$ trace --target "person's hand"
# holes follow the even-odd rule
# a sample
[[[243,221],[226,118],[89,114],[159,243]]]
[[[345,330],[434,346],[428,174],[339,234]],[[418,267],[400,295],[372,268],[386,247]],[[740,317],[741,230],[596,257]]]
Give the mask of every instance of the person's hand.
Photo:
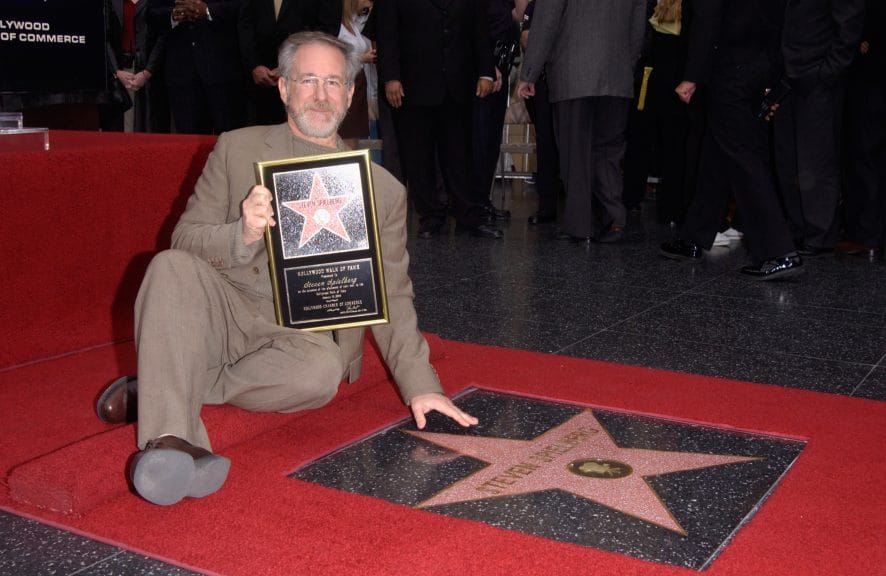
[[[764,122],[770,122],[775,116],[780,107],[780,103],[776,103],[769,106],[769,110],[763,118]],[[770,93],[772,89],[766,88],[764,91],[764,97]]]
[[[868,54],[870,47],[870,43],[866,40],[862,40],[859,46],[859,52],[863,55],[864,55]]]
[[[265,229],[269,226],[273,227],[276,224],[271,206],[272,194],[266,187],[255,185],[250,190],[249,194],[243,202],[241,207],[242,215],[242,237],[245,245],[250,245],[259,240],[264,236]]]
[[[133,90],[133,79],[134,75],[130,72],[122,69],[116,71],[115,76],[122,86],[128,90]]]
[[[207,4],[202,0],[176,0],[173,11],[173,20],[191,22],[207,18]]]
[[[390,80],[385,83],[385,95],[390,105],[395,108],[401,108],[405,94],[402,84],[399,80]]]
[[[361,56],[361,61],[364,63],[372,63],[376,62],[377,57],[377,53],[375,48],[371,48],[365,52]]]
[[[496,67],[495,69],[496,77],[495,81],[493,82],[492,91],[493,93],[501,90],[503,83],[502,74],[500,70]]]
[[[436,411],[449,417],[462,426],[466,427],[478,424],[478,419],[464,412],[452,403],[450,399],[443,394],[435,393],[417,395],[411,399],[410,405],[416,424],[419,429],[423,429],[426,424],[426,414],[432,411]]]
[[[488,94],[492,92],[493,82],[487,78],[479,78],[477,82],[476,88],[475,95],[480,98],[485,98]]]
[[[522,81],[522,80],[518,82],[516,90],[517,95],[524,99],[530,98],[535,96],[535,84],[530,82]]]
[[[766,122],[770,122],[774,117],[778,110],[780,106],[779,104],[772,104],[774,105],[770,106],[769,112],[765,115],[764,120]]]
[[[693,95],[696,90],[696,83],[694,82],[684,80],[674,89],[681,101],[687,104],[689,104]]]
[[[151,76],[151,72],[145,69],[137,73],[132,75],[130,90],[137,91],[144,87],[144,86]]]
[[[277,77],[270,69],[263,65],[257,65],[252,71],[252,77],[255,84],[259,86],[270,87],[276,87],[277,83]]]

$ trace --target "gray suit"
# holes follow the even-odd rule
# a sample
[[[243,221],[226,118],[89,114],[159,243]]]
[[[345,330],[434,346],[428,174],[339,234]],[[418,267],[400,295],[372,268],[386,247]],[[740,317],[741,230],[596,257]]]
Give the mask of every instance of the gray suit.
[[[633,69],[642,48],[646,13],[646,0],[537,0],[520,76],[521,80],[534,83],[545,71],[554,113],[555,127],[566,190],[566,203],[561,224],[565,233],[577,238],[594,236],[596,232],[591,200],[595,195],[604,211],[598,220],[601,229],[624,227],[625,211],[621,198],[622,185],[621,162],[624,152],[624,137],[629,101],[633,96]]]
[[[633,97],[633,69],[641,51],[645,27],[646,0],[535,0],[537,4],[533,17],[529,43],[522,63],[521,80],[535,82],[546,70],[551,102],[594,96]]]
[[[150,265],[136,303],[136,335],[139,381],[139,446],[163,434],[172,434],[209,450],[209,440],[199,416],[201,405],[228,403],[250,410],[287,412],[320,406],[331,400],[343,378],[354,381],[360,374],[364,329],[338,330],[334,340],[327,335],[276,326],[266,251],[263,241],[245,247],[241,238],[240,205],[255,182],[253,162],[327,153],[329,149],[295,138],[287,125],[250,127],[221,135],[174,231],[171,250],[158,254]],[[373,164],[373,180],[389,310],[390,323],[372,327],[375,341],[407,404],[415,395],[443,391],[430,363],[427,343],[418,331],[406,249],[406,196],[404,187],[385,170]]]

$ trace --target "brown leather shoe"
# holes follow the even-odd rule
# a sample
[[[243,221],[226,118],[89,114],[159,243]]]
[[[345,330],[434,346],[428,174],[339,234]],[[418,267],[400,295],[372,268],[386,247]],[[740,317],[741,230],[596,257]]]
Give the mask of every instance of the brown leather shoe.
[[[863,256],[869,258],[874,258],[877,253],[877,247],[862,244],[848,240],[843,240],[834,247],[834,252],[838,254],[859,256]]]
[[[131,466],[131,476],[132,484],[138,494],[150,502],[160,505],[170,505],[176,503],[186,497],[200,498],[216,492],[224,483],[230,468],[230,460],[212,453],[173,435],[164,435],[148,442],[145,449],[134,456]]]
[[[129,423],[137,421],[137,378],[133,375],[120,377],[110,384],[101,394],[96,404],[96,414],[101,421],[110,424],[116,424]]]

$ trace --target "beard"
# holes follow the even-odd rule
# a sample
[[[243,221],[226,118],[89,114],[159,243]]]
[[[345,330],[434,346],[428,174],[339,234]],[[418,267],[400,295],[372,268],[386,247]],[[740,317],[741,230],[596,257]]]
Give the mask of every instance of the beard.
[[[346,110],[338,109],[327,101],[318,101],[306,105],[300,108],[295,105],[287,106],[288,115],[292,119],[296,126],[304,135],[315,138],[327,138],[334,135],[345,116]],[[332,113],[325,118],[316,112]]]

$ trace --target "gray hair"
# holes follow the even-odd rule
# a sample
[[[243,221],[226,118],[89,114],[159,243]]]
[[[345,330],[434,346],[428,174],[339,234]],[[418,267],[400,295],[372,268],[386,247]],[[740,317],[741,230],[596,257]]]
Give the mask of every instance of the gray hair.
[[[291,78],[291,73],[295,55],[301,47],[311,44],[322,44],[340,50],[346,61],[346,81],[349,86],[353,84],[357,74],[363,69],[359,54],[347,43],[342,41],[337,38],[326,33],[314,31],[306,31],[292,34],[281,44],[278,54],[278,65],[281,76],[287,79]]]

